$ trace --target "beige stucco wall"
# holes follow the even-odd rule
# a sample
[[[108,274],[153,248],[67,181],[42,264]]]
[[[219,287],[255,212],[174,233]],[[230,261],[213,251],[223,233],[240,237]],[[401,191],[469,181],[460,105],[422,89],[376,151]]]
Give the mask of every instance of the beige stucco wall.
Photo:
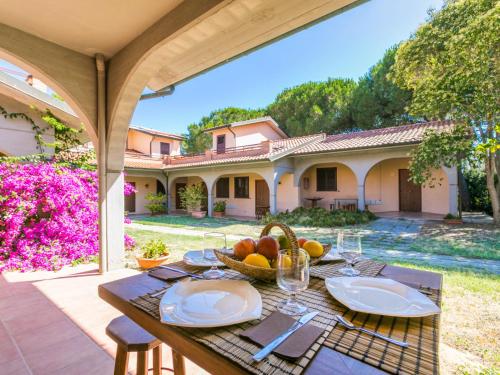
[[[14,119],[8,119],[0,115],[0,153],[10,156],[22,156],[36,154],[40,154],[35,137],[35,133],[32,128],[32,124],[25,120],[20,118]],[[44,129],[48,127],[46,123],[40,118],[40,114],[33,110],[29,107],[13,99],[0,94],[0,106],[10,113],[24,113],[34,121],[40,128]],[[44,141],[50,143],[54,142],[53,129],[46,130],[42,137]],[[54,151],[53,147],[43,146],[43,151],[48,154],[52,155]]]
[[[128,135],[127,146],[129,149],[133,149],[138,151],[142,153],[148,154],[152,153],[152,156],[160,156],[160,143],[170,143],[170,155],[180,155],[180,141],[176,140],[166,137],[153,136],[133,129],[129,129]]]
[[[264,180],[260,175],[253,173],[243,173],[239,174],[225,175],[220,177],[229,177],[229,198],[215,198],[216,191],[215,190],[215,184],[213,191],[214,201],[226,201],[226,214],[229,215],[249,217],[255,217],[255,180]],[[244,177],[249,176],[249,198],[235,198],[234,181],[234,177]]]
[[[357,199],[357,182],[356,177],[350,168],[340,163],[328,163],[326,164],[318,164],[306,170],[301,178],[301,205],[307,207],[311,207],[311,202],[306,200],[306,198],[319,197],[324,198],[316,203],[317,205],[326,209],[330,209],[330,204],[334,204],[334,199]],[[331,167],[337,167],[337,191],[317,191],[316,180],[316,168],[328,168]],[[309,189],[304,189],[304,178],[309,178]]]
[[[212,149],[215,150],[216,146],[217,136],[222,135],[226,135],[226,147],[228,148],[235,147],[258,144],[263,141],[281,139],[282,137],[267,123],[262,122],[248,125],[233,127],[231,129],[234,133],[234,134],[227,128],[216,130],[212,132]]]
[[[367,175],[365,183],[365,198],[369,210],[373,212],[382,212],[399,211],[399,169],[407,169],[409,160],[410,159],[404,158],[392,159],[383,161],[374,166]],[[447,177],[443,170],[435,170],[432,175],[436,178],[435,188],[427,186],[422,187],[422,212],[442,214],[446,214],[449,209],[448,182]]]
[[[289,173],[285,173],[281,178],[277,188],[277,208],[278,212],[289,210],[292,210],[302,205],[301,204],[299,198],[299,187],[294,185],[294,181],[293,174]]]
[[[155,178],[147,177],[125,176],[125,182],[135,182],[136,194],[136,209],[135,214],[147,214],[151,212],[144,206],[149,202],[146,199],[146,195],[150,193],[156,193],[157,181]]]

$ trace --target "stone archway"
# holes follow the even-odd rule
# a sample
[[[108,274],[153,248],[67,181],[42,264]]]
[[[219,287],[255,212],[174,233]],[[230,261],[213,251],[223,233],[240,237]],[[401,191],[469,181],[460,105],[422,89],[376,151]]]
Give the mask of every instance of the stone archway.
[[[333,160],[330,162],[321,162],[313,164],[304,170],[299,177],[300,185],[300,204],[305,207],[310,206],[315,206],[322,207],[328,210],[331,208],[340,209],[350,209],[348,210],[362,209],[358,198],[358,178],[354,170],[347,164]]]

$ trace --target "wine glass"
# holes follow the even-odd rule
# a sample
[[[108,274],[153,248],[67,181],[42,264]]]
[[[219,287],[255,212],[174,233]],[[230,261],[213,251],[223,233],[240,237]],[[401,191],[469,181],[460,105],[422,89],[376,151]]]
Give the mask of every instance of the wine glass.
[[[212,264],[211,268],[203,273],[203,276],[207,279],[219,279],[224,275],[224,271],[218,269],[217,264],[219,261],[214,252],[214,248],[215,249],[225,252],[227,248],[227,244],[226,235],[223,233],[214,232],[204,233],[204,243],[205,247],[203,251],[203,257]]]
[[[346,276],[357,276],[361,273],[359,271],[354,269],[353,265],[361,256],[362,251],[361,244],[361,236],[355,234],[347,235],[339,231],[337,239],[337,246],[339,254],[346,262],[347,266],[339,270],[340,273]]]
[[[283,313],[289,315],[299,315],[303,314],[307,311],[308,307],[299,303],[296,297],[296,294],[307,289],[309,282],[309,256],[303,249],[299,249],[297,253],[290,252],[290,250],[280,250],[278,254],[277,263],[277,283],[280,288],[290,294],[289,298],[280,302],[278,306],[278,310]]]

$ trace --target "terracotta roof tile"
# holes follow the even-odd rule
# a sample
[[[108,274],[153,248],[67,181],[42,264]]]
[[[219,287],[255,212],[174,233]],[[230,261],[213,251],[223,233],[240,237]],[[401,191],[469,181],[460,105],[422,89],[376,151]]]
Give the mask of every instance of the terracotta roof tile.
[[[448,121],[437,121],[425,123],[405,125],[387,128],[333,135],[328,136],[322,141],[309,144],[294,152],[294,154],[303,154],[321,152],[358,149],[407,144],[417,143],[421,141],[426,130],[433,129],[439,132],[451,130],[454,126],[452,122]]]
[[[270,141],[268,152],[264,146],[261,153],[257,150],[252,151],[248,154],[235,152],[233,157],[230,153],[215,156],[211,159],[200,160],[200,157],[194,158],[177,159],[175,164],[163,164],[162,159],[152,158],[148,156],[126,153],[125,166],[130,168],[173,169],[192,167],[250,162],[255,161],[275,159],[288,155],[296,155],[323,152],[329,152],[398,145],[417,143],[421,141],[426,130],[431,129],[438,131],[450,131],[454,125],[449,121],[437,121],[427,123],[404,125],[395,127],[378,129],[333,135],[328,136],[323,133],[305,136]]]

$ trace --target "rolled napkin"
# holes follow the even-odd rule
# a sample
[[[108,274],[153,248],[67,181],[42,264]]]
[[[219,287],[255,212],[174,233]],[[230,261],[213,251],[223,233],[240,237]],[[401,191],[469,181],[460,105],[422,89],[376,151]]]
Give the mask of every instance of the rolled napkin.
[[[290,316],[275,311],[265,318],[261,323],[242,332],[240,336],[249,340],[258,345],[263,347],[272,341],[278,336],[283,333],[297,321]],[[308,323],[296,331],[274,350],[273,353],[288,360],[294,361],[303,356],[307,351],[323,333],[323,329]]]

